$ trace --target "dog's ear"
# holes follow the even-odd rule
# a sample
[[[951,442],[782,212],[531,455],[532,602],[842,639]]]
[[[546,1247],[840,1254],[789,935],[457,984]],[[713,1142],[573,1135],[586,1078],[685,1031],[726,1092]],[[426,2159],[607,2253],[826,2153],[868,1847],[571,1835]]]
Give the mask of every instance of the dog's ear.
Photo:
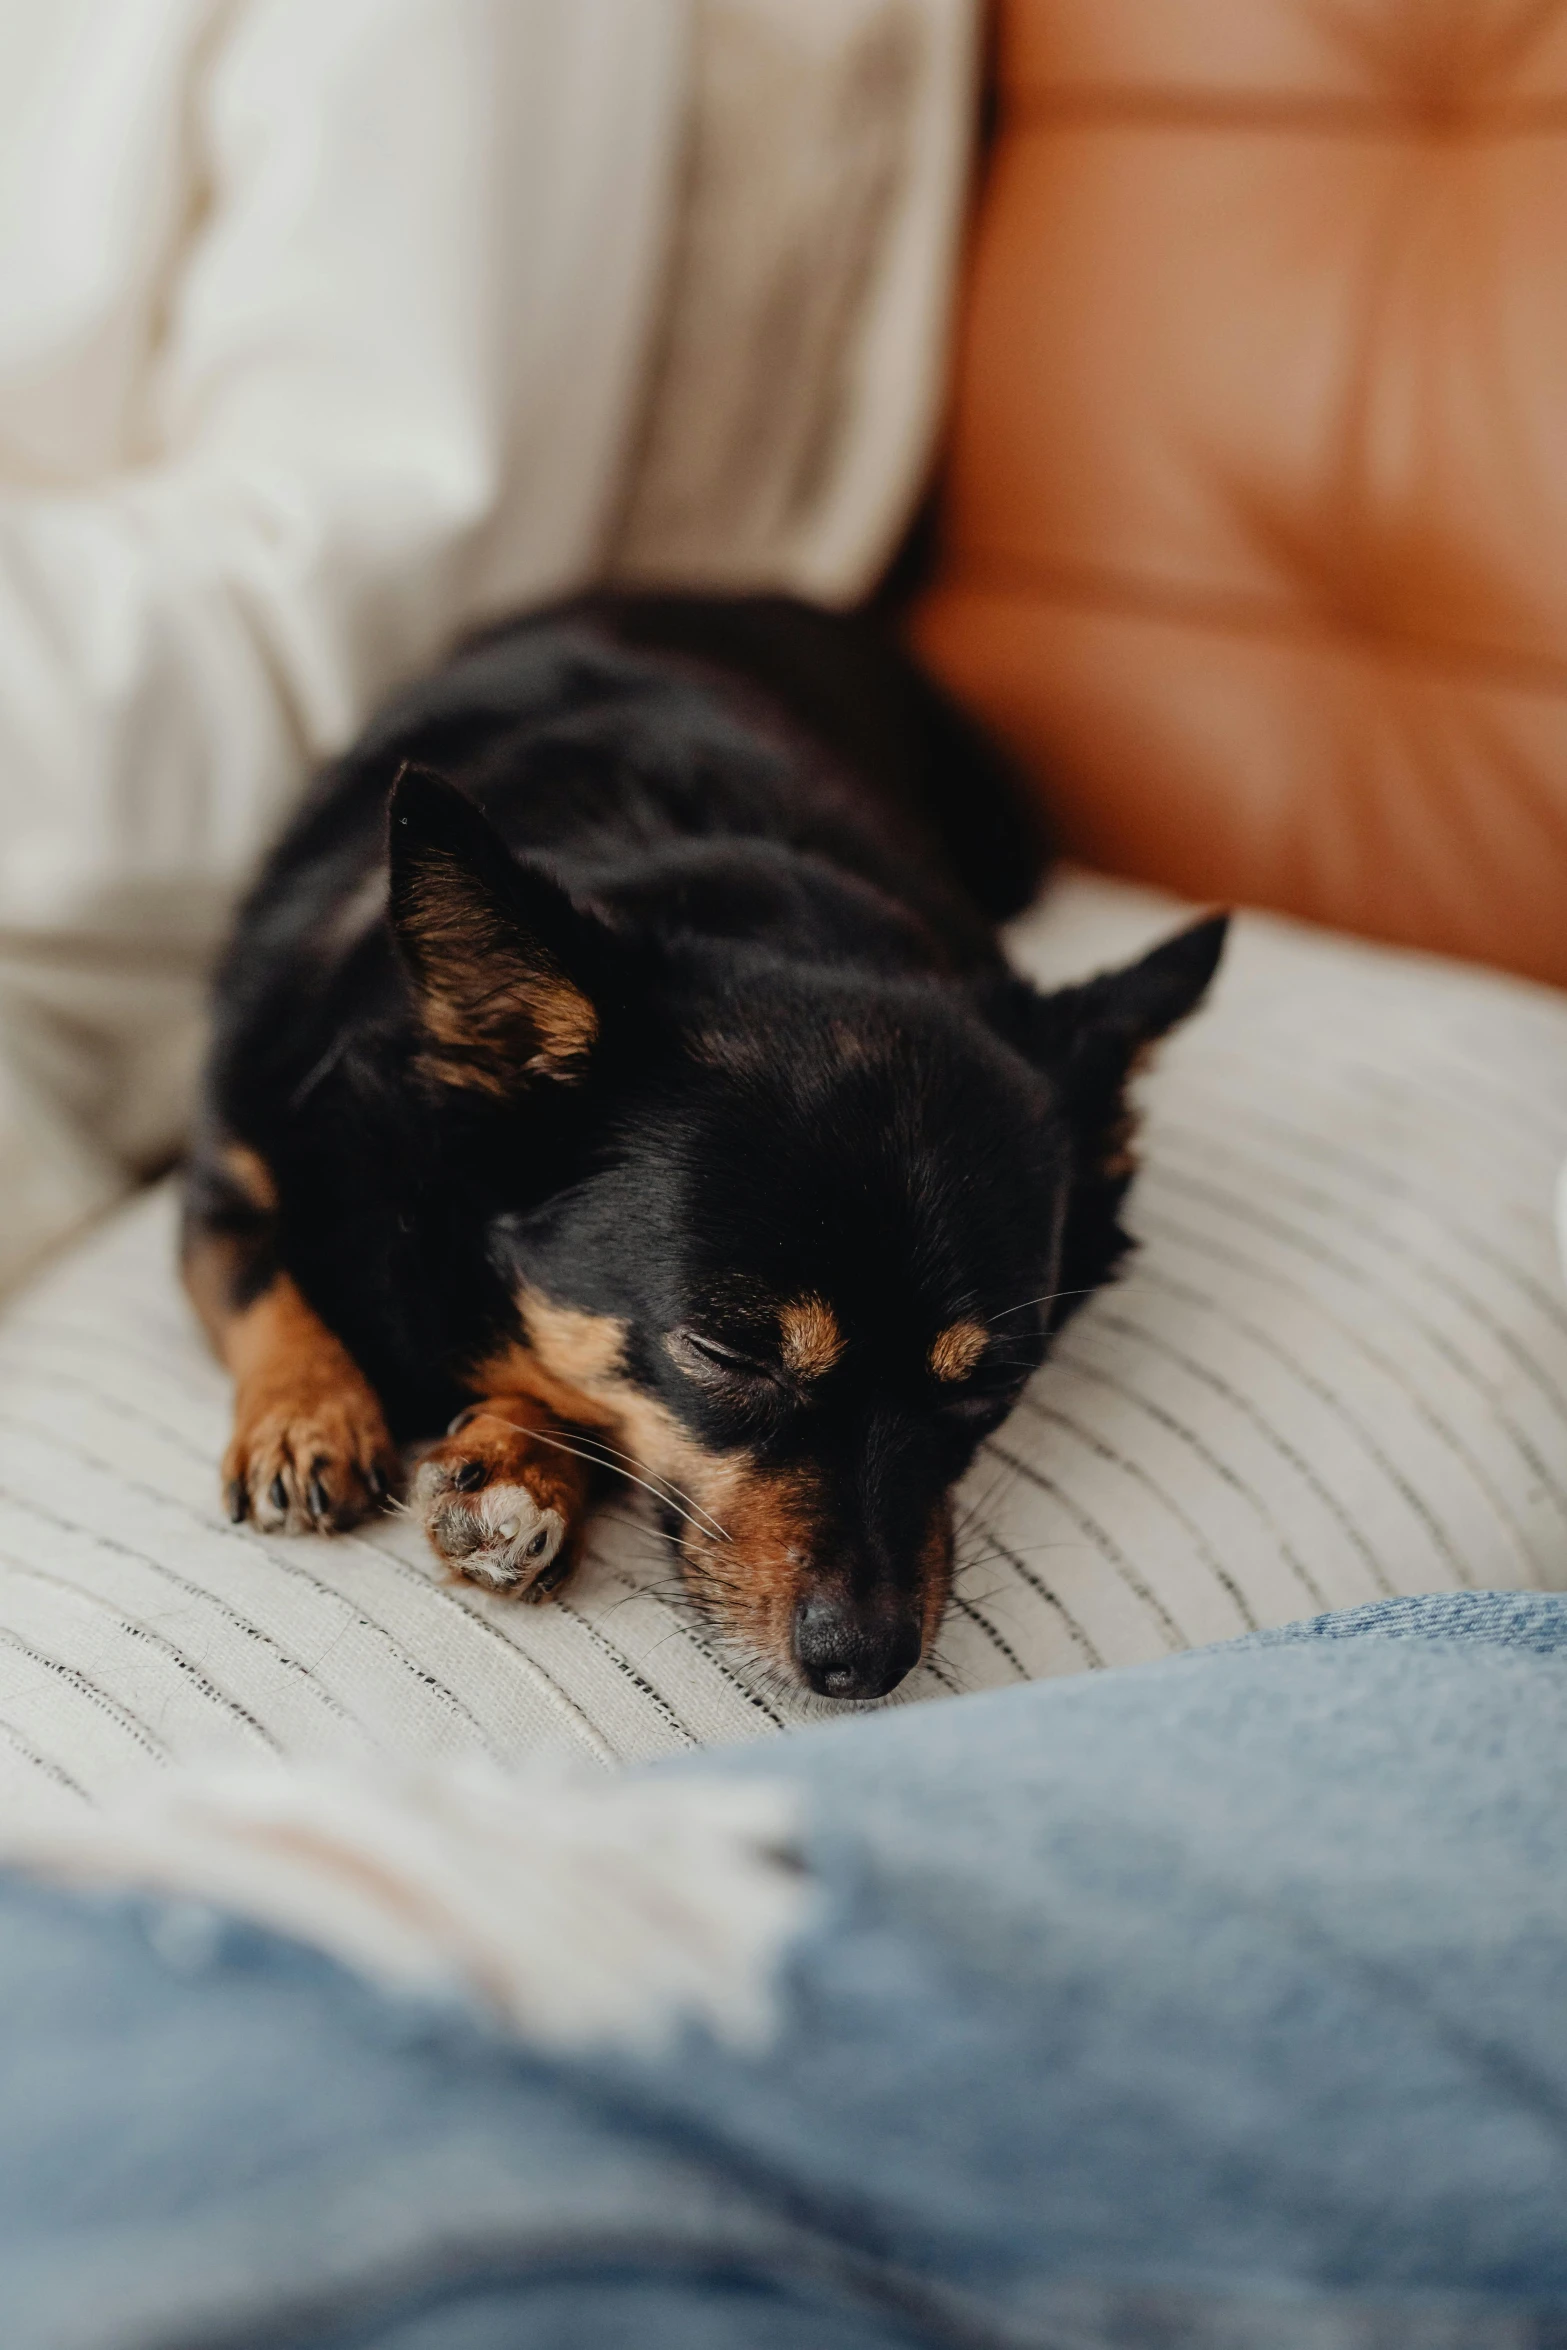
[[[614,942],[603,926],[578,910],[557,883],[539,869],[519,862],[469,797],[431,772],[404,766],[390,794],[388,833],[390,919],[424,1035],[419,1067],[437,1082],[504,1099],[535,1079],[571,1080],[581,1075],[600,1032],[600,1002],[613,961]]]
[[[1012,981],[992,1004],[998,1027],[1058,1088],[1089,1162],[1111,1171],[1127,1140],[1125,1086],[1154,1045],[1199,1005],[1220,963],[1230,916],[1210,916],[1159,945],[1135,964],[1097,976],[1088,982],[1043,995],[1021,981]]]

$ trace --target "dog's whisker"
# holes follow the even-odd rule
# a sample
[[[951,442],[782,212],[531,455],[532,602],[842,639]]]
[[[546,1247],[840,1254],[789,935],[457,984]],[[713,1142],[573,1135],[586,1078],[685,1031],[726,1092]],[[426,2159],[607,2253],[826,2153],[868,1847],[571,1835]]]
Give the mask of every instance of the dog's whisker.
[[[715,1538],[728,1542],[731,1538],[726,1529],[690,1495],[672,1481],[650,1470],[645,1477],[639,1473],[644,1465],[633,1456],[595,1436],[579,1434],[579,1445],[592,1447],[602,1466],[637,1483]],[[544,1435],[544,1431],[532,1431],[548,1441],[564,1444],[566,1440]]]
[[[714,1517],[688,1492],[672,1480],[650,1471],[659,1487],[674,1501],[687,1507],[705,1521],[716,1537],[727,1541],[732,1538]],[[636,1470],[645,1467],[636,1457],[611,1444],[600,1435],[578,1431],[581,1441],[597,1446],[605,1454]]]
[[[500,1424],[510,1427],[529,1438],[563,1451],[590,1465],[598,1466],[647,1492],[711,1539],[731,1539],[723,1529],[718,1528],[716,1534],[689,1510],[685,1509],[657,1484],[612,1460],[544,1430],[501,1419]]]
[[[1049,1305],[1067,1298],[1092,1294],[1097,1284],[1091,1284],[1081,1288],[1057,1290],[1021,1301],[986,1318],[989,1325],[1034,1306]]]
[[[650,1579],[668,1567],[667,1553],[661,1557],[649,1552],[635,1555],[625,1563],[625,1571],[633,1569],[637,1571],[637,1588],[651,1596],[661,1597],[676,1589],[684,1589],[678,1578],[667,1578],[662,1581]]]
[[[994,1552],[982,1555],[1009,1558],[1029,1556],[1042,1551],[1065,1549],[1081,1549],[1081,1542],[1064,1539],[1015,1544],[1001,1544],[997,1538],[998,1546]],[[966,1566],[976,1562],[965,1558],[960,1564]]]
[[[970,1532],[976,1529],[988,1538],[995,1539],[987,1522],[997,1503],[1021,1475],[1020,1469],[1012,1462],[997,1460],[996,1456],[986,1451],[981,1457],[996,1470],[982,1495],[962,1504],[963,1514],[955,1524],[955,1539],[961,1540]]]
[[[577,1430],[578,1457],[589,1459],[588,1446],[598,1464],[611,1472],[627,1476],[631,1482],[643,1483],[651,1494],[687,1515],[695,1513],[715,1539],[731,1540],[727,1530],[688,1493],[673,1481],[649,1469],[650,1484],[640,1474],[645,1464],[596,1434]],[[503,1418],[500,1423],[563,1449],[570,1449],[569,1440],[538,1428],[524,1428]],[[501,1418],[492,1412],[485,1416]]]
[[[984,1608],[1001,1596],[1009,1587],[1006,1582],[998,1582],[982,1589],[964,1589],[963,1598],[971,1607]]]
[[[659,1564],[667,1569],[670,1555],[667,1539],[651,1533],[646,1533],[621,1526],[621,1539],[616,1548],[616,1561],[628,1556],[642,1563]]]

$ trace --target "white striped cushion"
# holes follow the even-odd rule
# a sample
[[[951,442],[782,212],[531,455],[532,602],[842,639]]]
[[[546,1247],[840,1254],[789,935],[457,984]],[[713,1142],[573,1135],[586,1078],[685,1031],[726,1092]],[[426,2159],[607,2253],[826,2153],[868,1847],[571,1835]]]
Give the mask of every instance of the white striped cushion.
[[[1241,923],[1213,1005],[1172,1046],[1147,1086],[1146,1167],[1135,1196],[1142,1250],[1125,1280],[1086,1310],[964,1488],[963,1567],[938,1652],[905,1687],[909,1700],[1126,1661],[1385,1594],[1477,1585],[1567,1585],[1567,1315],[1550,1232],[1553,1176],[1567,1149],[1567,998],[1488,975],[1251,917]],[[13,1307],[0,1327],[0,1786],[11,1803],[102,1793],[136,1769],[209,1750],[431,1754],[476,1746],[506,1760],[547,1748],[605,1765],[770,1731],[820,1711],[727,1663],[668,1597],[669,1562],[635,1509],[613,1511],[562,1604],[534,1610],[443,1583],[405,1518],[336,1541],[284,1540],[228,1527],[217,1502],[226,1390],[194,1331],[172,1271],[173,1200],[163,1188],[113,1220]],[[1017,934],[1020,959],[1041,977],[1063,978],[1129,954],[1180,917],[1178,908],[1121,886],[1070,875]]]

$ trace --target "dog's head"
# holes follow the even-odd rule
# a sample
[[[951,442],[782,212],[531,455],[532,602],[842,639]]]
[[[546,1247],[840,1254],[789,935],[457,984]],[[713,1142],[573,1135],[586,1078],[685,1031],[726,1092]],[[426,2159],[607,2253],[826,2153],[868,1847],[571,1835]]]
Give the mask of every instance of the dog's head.
[[[1223,947],[1223,918],[1192,928],[1128,969],[1047,997],[1009,977],[962,985],[826,962],[813,969],[739,942],[653,945],[574,902],[545,872],[512,858],[471,802],[430,778],[405,777],[393,799],[391,912],[415,999],[422,1073],[494,1120],[487,1157],[516,1178],[490,1224],[489,1253],[515,1305],[516,1333],[473,1371],[476,1383],[533,1394],[653,1487],[688,1590],[714,1624],[792,1679],[833,1698],[874,1698],[896,1686],[934,1639],[952,1576],[951,1490],[983,1437],[1000,1423],[1079,1296],[1106,1278],[1126,1245],[1117,1212],[1132,1171],[1125,1086],[1141,1055],[1201,998]],[[541,1147],[562,1152],[561,1168],[539,1169]]]

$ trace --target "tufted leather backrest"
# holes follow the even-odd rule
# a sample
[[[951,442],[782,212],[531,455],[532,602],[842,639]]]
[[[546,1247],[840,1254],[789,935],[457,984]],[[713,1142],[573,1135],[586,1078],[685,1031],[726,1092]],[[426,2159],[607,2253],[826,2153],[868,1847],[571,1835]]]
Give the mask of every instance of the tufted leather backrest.
[[[916,637],[940,671],[1046,775],[1068,846],[1088,860],[1205,898],[1245,900],[1567,982],[1567,0],[1002,0],[999,126],[970,265],[939,573],[915,616]]]

